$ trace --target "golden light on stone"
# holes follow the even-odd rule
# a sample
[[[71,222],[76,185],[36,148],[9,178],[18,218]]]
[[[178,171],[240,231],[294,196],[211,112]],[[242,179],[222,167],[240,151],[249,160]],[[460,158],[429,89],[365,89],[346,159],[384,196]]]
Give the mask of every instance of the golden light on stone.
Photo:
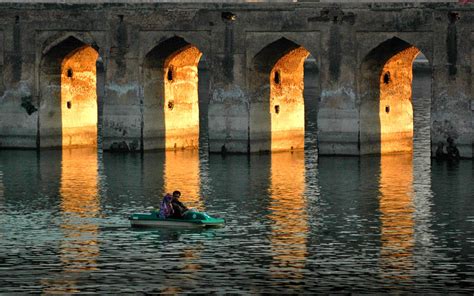
[[[195,46],[189,45],[169,56],[165,61],[163,70],[165,71],[164,88],[164,104],[165,147],[167,150],[174,149],[197,149],[199,144],[199,116],[198,93],[198,64],[202,54]]]
[[[413,150],[413,118],[412,95],[412,63],[420,51],[414,47],[409,47],[391,57],[385,64],[380,74],[380,101],[379,106],[381,153],[402,152],[408,152]]]
[[[275,153],[271,155],[271,183],[270,187],[271,199],[270,209],[271,213],[269,217],[272,221],[271,242],[271,246],[273,257],[271,272],[272,277],[289,279],[288,277],[295,279],[302,278],[301,270],[304,269],[307,256],[307,236],[309,231],[307,207],[306,201],[304,197],[305,183],[304,151],[292,153]]]
[[[165,192],[171,193],[176,190],[180,191],[182,195],[180,199],[184,204],[190,208],[195,208],[199,210],[204,210],[204,206],[200,197],[200,180],[199,157],[199,152],[196,150],[185,150],[181,151],[166,151],[165,154],[164,179],[164,186]]]
[[[97,147],[97,123],[98,119],[97,106],[96,79],[96,61],[98,57],[97,51],[90,46],[85,46],[76,50],[64,58],[61,67],[61,99],[62,147],[78,147],[82,146]]]
[[[287,53],[278,60],[274,66],[270,74],[270,98],[271,130],[271,150],[276,151],[304,149],[304,121],[305,117],[304,110],[304,99],[303,95],[304,85],[304,62],[310,53],[301,46]]]
[[[410,278],[409,270],[413,270],[414,260],[413,261],[414,238],[414,207],[412,198],[413,194],[413,157],[411,153],[403,153],[405,154],[381,155],[380,191],[381,233],[381,251],[379,263],[384,277],[394,278],[396,280],[406,280]]]

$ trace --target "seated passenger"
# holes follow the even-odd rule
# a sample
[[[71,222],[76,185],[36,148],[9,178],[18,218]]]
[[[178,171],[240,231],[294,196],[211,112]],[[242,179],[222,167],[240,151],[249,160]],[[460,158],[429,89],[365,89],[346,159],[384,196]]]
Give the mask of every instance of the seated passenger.
[[[184,204],[179,201],[179,199],[181,195],[180,191],[174,191],[171,203],[173,210],[172,218],[183,218],[184,213],[189,209],[184,205]]]
[[[172,202],[173,197],[168,193],[163,197],[163,199],[160,205],[159,216],[159,217],[163,219],[171,217],[174,213]]]
[[[454,140],[450,137],[447,138],[448,145],[446,149],[447,151],[447,159],[456,161],[460,159],[460,155],[459,151],[457,147],[454,143]]]

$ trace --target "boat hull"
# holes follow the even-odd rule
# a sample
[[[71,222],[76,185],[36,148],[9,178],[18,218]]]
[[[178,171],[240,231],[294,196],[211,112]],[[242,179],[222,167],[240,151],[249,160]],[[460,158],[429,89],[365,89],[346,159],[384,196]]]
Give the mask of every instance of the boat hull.
[[[129,219],[132,227],[139,227],[143,228],[152,227],[193,228],[220,227],[225,224],[225,220],[221,218],[214,218],[210,216],[205,213],[197,212],[192,212],[182,218],[184,219],[162,219],[158,217],[158,212],[154,211],[148,213],[136,213],[129,216]]]

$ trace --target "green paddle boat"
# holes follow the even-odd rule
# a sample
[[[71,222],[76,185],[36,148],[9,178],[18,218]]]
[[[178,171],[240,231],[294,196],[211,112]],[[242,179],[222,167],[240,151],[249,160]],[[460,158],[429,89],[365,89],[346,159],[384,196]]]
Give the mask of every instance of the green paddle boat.
[[[150,212],[144,213],[134,213],[129,216],[129,219],[132,227],[173,227],[196,228],[216,227],[220,227],[225,225],[225,219],[221,218],[215,218],[210,216],[206,213],[192,210],[185,212],[183,218],[179,219],[175,218],[169,218],[163,219],[159,217],[159,210],[151,210]]]

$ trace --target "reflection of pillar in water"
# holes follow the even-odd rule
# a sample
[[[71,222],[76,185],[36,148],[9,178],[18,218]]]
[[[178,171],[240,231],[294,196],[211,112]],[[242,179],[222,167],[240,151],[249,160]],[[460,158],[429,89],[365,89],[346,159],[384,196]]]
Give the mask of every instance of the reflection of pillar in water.
[[[416,154],[413,161],[414,181],[413,187],[414,195],[413,201],[415,226],[414,233],[414,239],[417,250],[417,255],[413,260],[417,270],[432,270],[431,266],[434,262],[427,258],[433,258],[434,245],[437,240],[431,228],[432,222],[432,216],[431,209],[433,197],[433,193],[431,189],[431,164],[429,140],[428,145],[424,147],[427,151],[426,157],[420,157],[420,154]]]
[[[305,182],[304,152],[296,153],[274,153],[271,157],[271,183],[270,190],[272,200],[270,206],[271,213],[268,217],[273,221],[271,239],[273,259],[271,270],[272,277],[276,278],[295,279],[302,278],[301,271],[304,268],[307,256],[307,236],[309,229],[306,208],[306,201],[304,196]]]
[[[3,209],[5,205],[4,191],[3,176],[3,171],[0,171],[0,209]]]
[[[3,171],[0,170],[0,211],[4,209],[5,207],[4,187],[3,178]],[[0,239],[3,239],[4,237],[4,235],[1,230],[0,233]]]
[[[400,280],[408,280],[412,277],[410,273],[413,267],[414,227],[414,213],[412,197],[413,195],[413,173],[412,154],[387,155],[381,156],[380,191],[381,233],[381,242],[380,267],[383,276]]]
[[[60,226],[64,234],[64,238],[60,245],[60,259],[62,263],[64,273],[53,280],[46,292],[47,293],[59,292],[64,293],[79,292],[75,284],[77,280],[73,274],[81,272],[95,270],[97,265],[96,260],[99,254],[99,247],[97,242],[98,226],[90,220],[97,216],[99,211],[98,192],[98,175],[97,150],[92,148],[84,148],[81,149],[62,150],[61,184],[60,186],[61,206],[63,221]]]
[[[188,207],[203,210],[203,205],[200,196],[200,180],[199,157],[199,152],[196,150],[183,150],[179,151],[166,151],[164,174],[164,188],[165,192],[171,193],[176,190],[180,191],[182,196],[180,200]]]

